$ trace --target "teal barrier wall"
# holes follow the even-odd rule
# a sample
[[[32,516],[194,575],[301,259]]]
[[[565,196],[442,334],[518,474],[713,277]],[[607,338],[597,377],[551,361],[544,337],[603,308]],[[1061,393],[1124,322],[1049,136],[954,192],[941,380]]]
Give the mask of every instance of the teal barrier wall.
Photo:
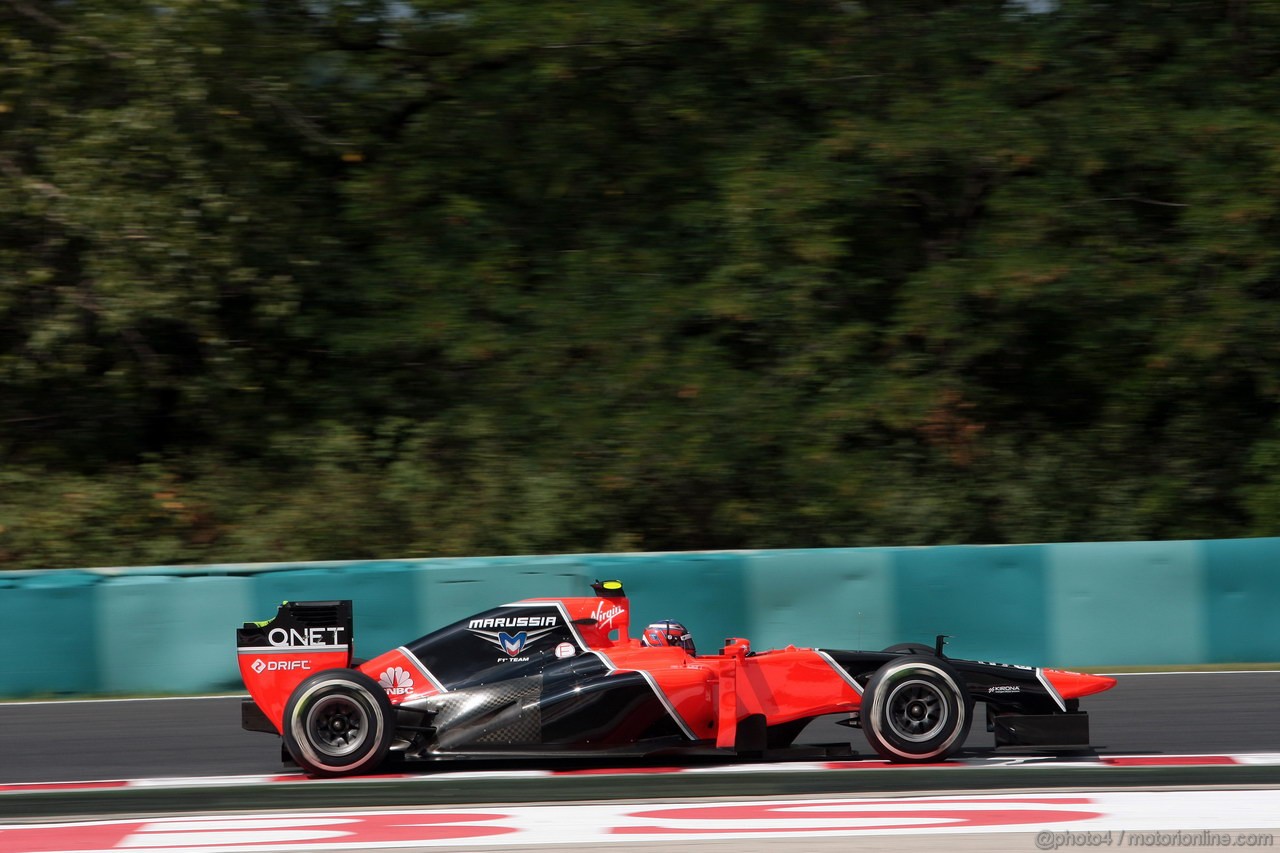
[[[138,568],[0,573],[0,696],[183,693],[240,689],[233,634],[241,622],[269,618],[281,600],[349,598],[355,602],[357,655],[370,657],[474,612],[524,598],[588,594],[592,579],[622,578],[632,601],[634,634],[649,620],[679,618],[693,630],[701,651],[712,651],[727,636],[746,636],[759,649],[787,645],[876,649],[901,641],[927,642],[940,633],[952,635],[948,651],[959,657],[1096,669],[1113,666],[1280,662],[1280,538],[1240,540],[582,555]]]
[[[1277,661],[1277,638],[1280,634],[1280,559],[1274,539],[1219,540],[1200,543],[1204,554],[1203,593],[1207,602],[1207,656],[1213,661]]]
[[[393,642],[400,645],[422,634],[463,618],[475,612],[530,597],[548,597],[591,594],[586,569],[578,558],[541,557],[531,560],[508,558],[479,558],[426,561],[425,570],[417,574],[414,598],[419,616],[411,637],[400,633]]]
[[[95,652],[99,687],[103,692],[136,694],[200,692],[206,690],[236,688],[240,681],[236,656],[228,653],[228,614],[248,612],[251,582],[248,578],[219,576],[186,578],[163,576],[127,576],[107,578],[94,587],[92,642],[85,647]]]
[[[1214,662],[1209,653],[1208,614],[1213,602],[1205,595],[1205,567],[1203,542],[1170,542],[1126,543],[1122,549],[1101,542],[1046,546],[1049,567],[1048,602],[1048,638],[1051,655],[1058,659],[1071,659],[1091,666],[1128,663],[1167,664]]]
[[[743,591],[746,596],[744,618],[732,635],[746,636],[756,648],[772,648],[792,644],[803,646],[879,649],[903,639],[894,600],[894,548],[865,548],[752,552],[744,557]]]
[[[939,632],[951,635],[948,652],[959,657],[1031,665],[1042,664],[1052,657],[1045,630],[1046,615],[1045,556],[1044,546],[956,546],[948,548],[902,549],[895,557],[895,608],[903,641],[931,641]]]
[[[405,630],[414,631],[420,623],[418,605],[418,576],[423,569],[412,561],[372,561],[349,564],[332,564],[321,567],[303,565],[259,573],[251,577],[251,609],[239,621],[258,621],[272,618],[281,601],[351,599],[357,618],[355,626],[355,654],[367,658],[406,642]]]
[[[0,670],[0,695],[18,695],[96,692],[100,690],[99,661],[94,645],[96,631],[95,590],[103,578],[87,572],[63,570],[20,579],[13,587],[0,589]]]

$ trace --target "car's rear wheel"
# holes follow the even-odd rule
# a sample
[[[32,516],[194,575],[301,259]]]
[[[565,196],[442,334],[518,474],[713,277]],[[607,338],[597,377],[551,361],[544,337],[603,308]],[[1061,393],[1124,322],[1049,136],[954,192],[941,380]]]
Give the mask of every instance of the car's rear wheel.
[[[894,762],[926,762],[943,760],[962,746],[972,722],[973,702],[960,675],[944,661],[933,655],[907,655],[883,664],[873,675],[864,691],[861,718],[863,731],[872,747],[882,756]]]
[[[340,776],[373,771],[386,758],[393,736],[394,712],[385,692],[373,679],[356,670],[336,669],[318,673],[300,683],[289,698],[284,714],[284,744],[296,763],[307,773],[314,776]]]

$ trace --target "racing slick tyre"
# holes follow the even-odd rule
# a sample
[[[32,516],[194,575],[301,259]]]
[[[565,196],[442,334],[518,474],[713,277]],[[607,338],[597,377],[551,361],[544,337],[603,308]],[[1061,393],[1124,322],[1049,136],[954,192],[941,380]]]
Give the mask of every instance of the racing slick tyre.
[[[386,758],[394,733],[394,712],[386,693],[372,678],[356,670],[334,669],[320,672],[304,680],[292,693],[285,707],[283,732],[284,744],[296,763],[309,775],[332,777],[372,771]]]
[[[864,692],[861,715],[862,729],[869,743],[880,755],[893,762],[922,762],[941,761],[962,746],[972,723],[973,703],[962,678],[954,668],[934,655],[907,655],[885,663],[873,674]]]

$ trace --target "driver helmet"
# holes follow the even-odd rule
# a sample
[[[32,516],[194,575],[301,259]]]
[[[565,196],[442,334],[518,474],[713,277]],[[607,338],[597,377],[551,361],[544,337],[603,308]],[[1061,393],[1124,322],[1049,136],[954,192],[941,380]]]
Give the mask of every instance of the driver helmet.
[[[642,644],[649,647],[662,646],[673,646],[682,648],[690,655],[696,655],[696,648],[691,634],[682,623],[672,620],[665,620],[652,623],[645,628],[642,635]]]

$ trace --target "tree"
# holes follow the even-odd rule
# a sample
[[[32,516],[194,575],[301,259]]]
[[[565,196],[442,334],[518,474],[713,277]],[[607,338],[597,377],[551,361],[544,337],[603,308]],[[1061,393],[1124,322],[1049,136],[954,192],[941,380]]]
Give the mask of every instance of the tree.
[[[8,499],[0,508],[0,566],[605,550],[1230,536],[1274,531],[1280,486],[1277,383],[1276,130],[1268,99],[1279,55],[1274,4],[832,2],[544,3],[347,0],[45,4],[0,0],[6,67],[0,74],[0,451]]]

